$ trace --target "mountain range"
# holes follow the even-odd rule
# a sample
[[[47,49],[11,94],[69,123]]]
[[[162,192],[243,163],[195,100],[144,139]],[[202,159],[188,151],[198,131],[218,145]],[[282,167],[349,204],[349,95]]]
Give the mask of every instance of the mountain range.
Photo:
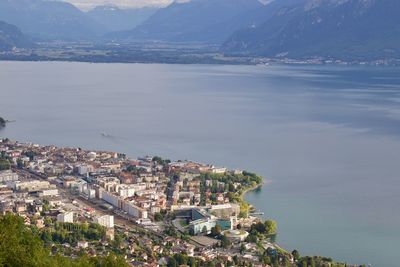
[[[104,31],[108,32],[125,31],[131,30],[144,22],[160,8],[148,7],[140,8],[122,9],[114,5],[104,5],[102,6],[98,6],[93,9],[88,11],[87,15],[96,22],[104,27]]]
[[[372,59],[391,58],[400,57],[400,1],[394,0],[303,0],[294,1],[278,0],[270,5],[269,10],[279,2],[279,8],[265,18],[264,23],[257,27],[243,29],[236,32],[223,44],[222,49],[225,53],[268,56],[268,57],[285,56],[295,58],[307,58],[315,56],[361,60],[365,58]]]
[[[84,39],[102,34],[104,28],[73,5],[66,2],[56,1],[30,0],[0,0],[0,20],[17,26],[24,33],[38,40],[49,40],[60,39],[69,40]]]
[[[15,36],[22,35],[21,31],[35,41],[52,41],[57,40],[70,41],[96,41],[151,42],[156,41],[174,43],[200,43],[208,45],[219,45],[221,53],[228,55],[303,58],[318,57],[355,59],[360,60],[365,59],[400,58],[400,1],[396,0],[215,0],[184,0],[176,1],[165,8],[121,9],[115,6],[101,6],[87,12],[82,11],[67,2],[38,0],[0,0],[0,20],[18,27],[20,31],[15,31]],[[13,41],[5,41],[8,35],[3,33],[2,42],[4,47],[12,47]]]
[[[263,6],[258,0],[193,0],[187,1],[175,2],[165,8],[159,10],[145,22],[131,31],[123,32],[113,36],[120,38],[128,38],[134,40],[151,40],[173,42],[192,42],[215,43],[222,43],[233,31],[250,26],[256,18],[252,16],[252,12]]]
[[[30,47],[32,44],[30,40],[15,26],[4,22],[0,21],[0,51],[9,51],[13,49],[15,47],[19,48],[23,48]]]

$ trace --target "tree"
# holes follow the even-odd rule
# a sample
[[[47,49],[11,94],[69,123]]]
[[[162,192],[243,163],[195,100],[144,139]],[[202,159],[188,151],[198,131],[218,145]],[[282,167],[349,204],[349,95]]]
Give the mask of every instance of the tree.
[[[247,212],[243,211],[240,211],[239,215],[237,216],[240,218],[247,218],[248,216]]]
[[[261,259],[262,263],[267,265],[268,263],[268,265],[271,264],[271,258],[269,256],[265,255],[263,255]]]
[[[20,170],[21,169],[24,167],[24,164],[22,160],[21,159],[17,159],[17,166]]]
[[[49,226],[54,222],[48,217],[45,217],[44,220],[44,225]],[[43,211],[45,206],[46,205],[43,205]]]
[[[10,162],[6,159],[0,159],[0,171],[4,170],[8,170],[12,167],[11,166]]]
[[[41,237],[41,238],[44,242],[49,244],[50,243],[54,240],[52,240],[52,236],[50,232],[51,231],[46,230],[42,232]]]
[[[35,157],[36,156],[38,155],[34,152],[32,151],[28,151],[23,154],[27,157],[30,157],[28,158],[32,161]]]
[[[206,234],[208,231],[206,226],[203,226],[202,230],[203,231],[201,232]]]
[[[242,218],[246,218],[248,217],[249,209],[250,209],[249,204],[243,201],[241,202],[240,203],[240,210],[239,217]]]
[[[293,250],[291,254],[292,254],[294,259],[297,261],[300,259],[300,255],[298,251],[297,250]]]
[[[1,117],[0,118],[0,127],[4,127],[6,124],[6,120]]]
[[[190,257],[188,261],[188,265],[191,267],[196,267],[198,264],[197,260],[195,259],[197,258]]]
[[[246,241],[247,239],[247,242],[253,243],[257,243],[258,239],[256,234],[252,233],[249,233],[251,234],[247,237]]]
[[[217,224],[218,225],[214,225],[216,226],[212,227],[211,231],[211,235],[215,237],[215,236],[219,236],[221,234],[222,230],[221,226]]]
[[[152,162],[156,163],[157,164],[162,165],[164,166],[169,164],[170,162],[171,164],[171,160],[167,159],[165,159],[165,160],[158,156],[156,156],[152,158]]]
[[[156,213],[154,216],[155,221],[157,221],[158,222],[163,220],[163,215],[160,213]]]
[[[264,223],[260,222],[257,223],[252,225],[251,230],[254,230],[259,233],[262,234],[266,233],[266,225]]]
[[[179,254],[175,254],[174,257],[176,261],[177,265],[186,265],[188,262],[188,256],[186,254],[178,253]]]
[[[176,267],[178,266],[176,261],[174,257],[170,257],[168,261],[168,265],[166,266],[171,267]]]
[[[119,234],[115,234],[114,237],[114,241],[113,239],[112,245],[116,248],[120,248],[123,243],[123,237]]]
[[[311,257],[310,262],[310,266],[312,267],[316,267],[316,263],[313,257],[312,259]]]
[[[227,238],[224,234],[221,239],[221,247],[226,248],[228,248],[231,244],[231,243],[228,238]]]
[[[240,249],[240,253],[243,254],[246,250],[246,248],[244,244],[242,243],[241,242]]]
[[[264,222],[267,234],[276,234],[277,232],[277,225],[276,221],[272,220],[268,220]]]
[[[51,256],[49,251],[45,248],[38,234],[38,231],[35,231],[31,228],[26,226],[22,218],[12,214],[8,214],[0,217],[0,266],[7,266],[11,267],[24,266],[41,267],[52,266],[59,267],[63,266],[70,267],[79,267],[83,266],[88,267],[102,266],[115,267],[126,267],[128,266],[124,259],[118,256],[111,254],[105,258],[99,257],[90,258],[86,255],[76,259],[70,259],[59,255]],[[50,239],[50,235],[44,234],[45,239]]]
[[[240,264],[239,263],[239,259],[237,255],[234,255],[233,257],[233,261],[235,264],[236,265]]]
[[[124,259],[118,256],[113,253],[110,253],[107,257],[101,258],[102,257],[92,258],[93,263],[94,261],[94,266],[104,266],[115,267],[119,266],[124,267],[128,267],[128,265]],[[86,266],[84,265],[79,265],[82,266]]]
[[[228,188],[229,191],[231,192],[235,192],[236,190],[233,183],[229,183]]]

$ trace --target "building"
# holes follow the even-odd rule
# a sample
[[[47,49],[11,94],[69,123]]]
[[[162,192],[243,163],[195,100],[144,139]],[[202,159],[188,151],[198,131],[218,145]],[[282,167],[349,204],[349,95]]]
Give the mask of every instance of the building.
[[[130,197],[134,196],[136,191],[137,191],[137,187],[134,185],[120,184],[122,185],[117,186],[117,191],[121,197],[127,198]]]
[[[233,243],[237,243],[241,242],[245,240],[249,234],[249,233],[243,230],[227,230],[222,233],[227,239]]]
[[[128,201],[123,201],[122,204],[122,210],[128,213],[128,215],[133,216],[137,218],[143,219],[147,219],[148,217],[148,212],[145,210],[139,207]]]
[[[227,172],[227,170],[228,169],[224,168],[213,167],[211,170],[212,173],[217,174],[222,174]]]
[[[144,219],[148,218],[148,212],[144,209],[127,200],[125,200],[121,197],[113,193],[108,192],[103,190],[101,190],[101,199],[102,199],[113,206],[124,211],[129,215],[138,218]]]
[[[224,214],[224,216],[216,216],[212,212],[216,210],[222,210],[222,208],[232,208],[229,206],[219,206],[220,209],[212,209],[209,207],[205,207],[201,209],[196,207],[183,209],[177,210],[176,215],[182,218],[184,217],[190,219],[189,230],[190,234],[195,235],[206,233],[210,233],[212,228],[218,225],[221,227],[222,231],[228,230],[232,230],[237,223],[237,216],[229,212]]]
[[[93,189],[87,189],[86,193],[89,199],[94,199],[96,196],[96,191]]]
[[[56,196],[60,195],[59,194],[58,189],[46,189],[44,190],[38,191],[38,193],[37,193],[39,197]]]
[[[196,235],[204,233],[208,234],[212,231],[210,230],[217,225],[219,225],[223,231],[226,230],[232,230],[233,224],[231,219],[227,219],[209,218],[204,218],[206,219],[201,219],[194,221],[192,221],[189,225],[189,232],[194,235]]]
[[[19,179],[18,174],[15,173],[9,170],[5,170],[7,171],[0,171],[0,182],[2,182],[17,181]]]
[[[87,241],[79,241],[77,244],[78,247],[81,248],[85,249],[88,248],[89,244]]]
[[[71,189],[76,192],[81,194],[88,190],[88,185],[86,181],[79,179],[78,179],[76,183],[71,186]]]
[[[50,183],[47,181],[46,181],[35,180],[31,181],[16,183],[15,185],[15,189],[18,191],[26,191],[31,192],[38,191],[51,188],[50,187]]]
[[[110,192],[105,191],[103,190],[101,198],[105,201],[114,206],[115,207],[120,208],[120,197]]]
[[[93,172],[93,167],[90,165],[81,164],[81,165],[76,166],[76,170],[77,174],[84,176],[86,176],[88,173]]]
[[[57,221],[63,223],[72,223],[74,222],[73,217],[74,219],[74,215],[73,212],[63,212],[65,213],[61,213],[57,215]]]
[[[114,216],[110,215],[103,215],[105,216],[98,217],[96,220],[97,223],[105,227],[109,228],[113,228],[114,226]]]

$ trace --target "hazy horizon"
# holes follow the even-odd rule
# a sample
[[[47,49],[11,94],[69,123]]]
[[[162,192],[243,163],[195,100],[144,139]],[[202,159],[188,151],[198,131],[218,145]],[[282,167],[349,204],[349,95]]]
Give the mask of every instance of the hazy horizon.
[[[110,5],[119,7],[120,8],[132,8],[155,7],[163,7],[167,6],[173,2],[175,0],[117,0],[113,1],[105,0],[64,0],[64,1],[72,4],[78,8],[82,10],[87,11],[94,8],[98,6]]]
[[[61,0],[72,4],[82,10],[87,11],[99,6],[116,6],[120,8],[127,9],[133,8],[154,7],[158,7],[162,8],[167,6],[174,2],[188,2],[192,0],[116,0],[112,1],[108,0]],[[271,2],[271,0],[259,0],[260,2],[265,3]]]

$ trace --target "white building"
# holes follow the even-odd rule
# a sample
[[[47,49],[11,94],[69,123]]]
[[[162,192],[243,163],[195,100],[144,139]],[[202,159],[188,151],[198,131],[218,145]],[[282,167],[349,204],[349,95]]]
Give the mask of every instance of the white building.
[[[98,217],[96,220],[97,223],[105,227],[109,228],[113,228],[114,226],[114,216],[110,215],[103,215],[105,216]]]
[[[29,192],[35,191],[39,191],[41,190],[50,188],[50,183],[47,181],[46,181],[35,180],[31,181],[16,183],[15,185],[15,189],[19,191],[31,191]]]
[[[102,194],[101,198],[105,201],[107,202],[115,207],[119,208],[121,206],[119,205],[120,201],[119,196],[116,195],[112,193],[105,191],[103,191]]]
[[[77,169],[77,173],[80,175],[85,175],[89,173],[89,169],[87,165],[78,165],[76,169]]]
[[[18,174],[15,173],[9,170],[5,170],[7,171],[0,171],[0,182],[17,181],[19,179]]]
[[[63,223],[73,223],[73,220],[74,216],[73,212],[63,212],[65,213],[61,213],[57,215],[57,221]]]
[[[223,168],[213,167],[211,171],[213,173],[217,174],[221,174],[226,173],[227,169],[222,167]]]
[[[58,196],[59,192],[58,193],[58,189],[44,189],[46,190],[42,190],[38,192],[38,194],[40,197],[51,196]]]
[[[130,215],[141,219],[146,219],[148,218],[148,214],[147,211],[127,201],[123,201],[122,204],[122,209]]]
[[[249,234],[249,233],[243,230],[227,230],[222,233],[228,240],[234,243],[239,243],[245,240]]]
[[[93,189],[88,189],[86,192],[87,195],[89,199],[92,199],[96,197],[96,191]]]
[[[135,185],[132,185],[122,184],[117,186],[117,191],[121,197],[127,198],[135,195],[135,193],[137,189]]]
[[[77,244],[77,246],[80,248],[84,248],[82,249],[88,248],[89,244],[87,241],[79,241]]]

